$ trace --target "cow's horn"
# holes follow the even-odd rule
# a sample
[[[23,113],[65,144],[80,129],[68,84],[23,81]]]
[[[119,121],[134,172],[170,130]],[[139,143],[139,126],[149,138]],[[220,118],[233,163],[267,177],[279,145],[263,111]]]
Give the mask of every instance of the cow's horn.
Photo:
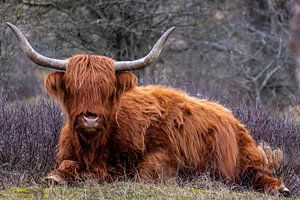
[[[160,54],[165,44],[167,39],[172,32],[174,31],[175,27],[172,27],[164,33],[154,46],[148,55],[140,59],[132,61],[116,61],[115,64],[115,70],[118,71],[135,70],[142,69],[147,67],[156,61]]]
[[[48,67],[46,68],[51,68],[61,70],[65,70],[68,62],[67,60],[62,60],[50,58],[44,56],[35,51],[30,44],[26,38],[20,30],[14,25],[8,22],[6,22],[6,23],[11,30],[12,28],[12,30],[16,36],[24,53],[26,53],[29,58],[35,63],[41,66]]]

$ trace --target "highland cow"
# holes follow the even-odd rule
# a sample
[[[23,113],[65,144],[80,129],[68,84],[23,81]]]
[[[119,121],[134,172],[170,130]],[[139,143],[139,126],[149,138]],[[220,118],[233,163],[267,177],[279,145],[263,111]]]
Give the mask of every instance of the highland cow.
[[[133,61],[115,61],[108,57],[93,55],[77,55],[65,60],[60,60],[46,57],[36,52],[18,28],[11,24],[7,23],[16,35],[20,43],[22,49],[32,61],[41,66],[62,70],[48,74],[45,80],[45,87],[50,96],[59,102],[66,116],[66,122],[60,134],[56,160],[56,169],[45,178],[61,183],[93,178],[102,181],[115,180],[126,174],[134,180],[138,181],[155,182],[159,180],[167,181],[178,176],[185,176],[192,173],[199,174],[208,174],[221,181],[230,181],[265,192],[289,194],[289,191],[282,181],[274,177],[271,171],[265,163],[255,142],[246,128],[229,110],[217,103],[189,96],[178,90],[162,86],[153,86],[137,87],[137,77],[130,71],[147,67],[157,59],[168,37],[174,28],[169,29],[158,41],[152,50],[146,57]]]

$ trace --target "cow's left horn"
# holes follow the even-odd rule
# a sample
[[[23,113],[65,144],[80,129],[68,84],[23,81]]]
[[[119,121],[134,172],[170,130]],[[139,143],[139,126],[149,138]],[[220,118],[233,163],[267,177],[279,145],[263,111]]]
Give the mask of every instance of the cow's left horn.
[[[8,22],[6,22],[6,23],[11,30],[13,31],[17,38],[24,53],[26,53],[29,58],[35,63],[41,66],[48,67],[46,68],[51,68],[61,70],[65,70],[68,62],[67,60],[61,60],[57,59],[49,58],[40,54],[34,50],[26,38],[20,30],[14,25]]]
[[[145,68],[149,66],[156,61],[160,54],[165,44],[167,39],[172,32],[174,31],[175,27],[172,27],[164,33],[154,46],[148,55],[140,59],[132,61],[116,61],[115,64],[115,70],[117,71],[136,70]]]

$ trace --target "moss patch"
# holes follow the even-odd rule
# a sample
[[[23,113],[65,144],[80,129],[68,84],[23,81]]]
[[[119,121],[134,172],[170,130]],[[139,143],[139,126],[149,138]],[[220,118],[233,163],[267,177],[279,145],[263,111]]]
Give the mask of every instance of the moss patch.
[[[18,187],[20,188],[12,188],[3,192],[2,192],[0,197],[3,199],[23,199],[28,200],[32,199],[43,198],[44,197],[44,193],[43,189],[39,188],[22,188]]]

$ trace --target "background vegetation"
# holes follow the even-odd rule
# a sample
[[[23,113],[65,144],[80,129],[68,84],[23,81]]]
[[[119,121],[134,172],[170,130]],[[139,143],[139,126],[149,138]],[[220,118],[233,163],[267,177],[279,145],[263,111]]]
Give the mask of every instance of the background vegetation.
[[[6,20],[16,24],[25,34],[36,49],[45,55],[60,58],[66,58],[77,53],[102,54],[118,60],[130,60],[139,58],[145,55],[163,32],[172,26],[176,26],[176,30],[158,62],[150,68],[136,72],[141,85],[150,83],[167,85],[180,88],[194,96],[215,100],[231,108],[237,117],[246,124],[257,141],[263,140],[273,147],[280,147],[284,153],[284,165],[274,173],[284,180],[294,196],[300,195],[300,137],[298,119],[299,89],[297,77],[299,71],[289,48],[289,40],[290,34],[288,26],[296,0],[184,0],[125,0],[121,1],[99,0],[1,0],[0,5],[0,185],[2,197],[7,197],[7,193],[15,187],[40,186],[40,178],[54,167],[54,157],[58,134],[63,122],[63,118],[60,108],[45,95],[42,82],[45,74],[49,71],[32,64],[21,52],[15,38],[5,25]],[[156,189],[174,191],[186,191],[188,196],[180,196],[177,192],[178,198],[191,197],[194,186],[211,190],[210,194],[221,188],[208,181],[201,181],[192,186],[184,182],[184,189],[178,189],[180,182],[172,189],[168,186],[152,186]],[[115,183],[108,186],[99,186],[88,191],[105,191],[109,188],[121,188],[132,187],[134,191],[133,195],[138,195],[140,191],[135,188],[147,191],[152,190],[150,186],[121,183],[117,187]],[[129,198],[131,189],[127,189],[123,196]],[[220,194],[220,199],[231,193],[226,189],[225,195]],[[289,114],[296,114],[293,119]],[[85,191],[86,187],[80,187]]]
[[[45,176],[54,166],[55,148],[63,119],[59,106],[49,100],[43,98],[39,98],[30,103],[24,102],[11,103],[6,101],[5,98],[0,98],[0,128],[1,132],[0,149],[0,190],[4,190],[3,195],[8,189],[18,187],[36,187],[40,188],[42,184],[41,177]],[[284,161],[281,167],[274,172],[276,176],[284,180],[287,186],[291,191],[294,196],[300,195],[300,132],[299,126],[292,120],[276,116],[270,111],[255,108],[254,106],[230,104],[238,99],[231,99],[223,101],[223,93],[212,87],[209,92],[213,90],[215,95],[205,94],[205,97],[223,103],[233,110],[234,114],[246,124],[257,141],[265,141],[273,147],[278,147],[284,151]],[[225,187],[224,185],[214,183],[204,177],[204,181],[197,179],[191,182],[182,182],[177,179],[177,186],[173,184],[173,187],[183,186],[187,186],[189,190],[195,187],[213,191],[207,191],[210,195],[223,187],[222,191],[226,194],[231,193],[227,190],[232,189],[244,190],[238,186]],[[148,186],[142,185],[132,185],[124,184],[131,190],[135,191],[135,187],[148,189]],[[79,188],[89,190],[101,190],[101,186],[94,188],[86,187],[82,184]],[[112,191],[112,195],[118,194],[118,190]],[[143,191],[137,191],[132,195],[137,195]],[[223,193],[221,193],[219,198],[223,198]],[[167,189],[172,186],[161,187]],[[124,191],[125,196],[129,194]],[[172,195],[179,195],[179,192]],[[114,183],[111,187],[116,187]],[[171,192],[177,190],[173,188]],[[257,194],[253,194],[252,199]],[[108,185],[103,187],[107,189]],[[33,192],[29,190],[30,195]],[[239,195],[234,193],[233,195]]]
[[[289,31],[288,26],[292,9],[296,0],[194,0],[125,0],[121,1],[99,0],[11,0],[2,2],[0,7],[1,51],[1,85],[5,85],[5,91],[10,88],[20,96],[27,98],[41,93],[41,85],[34,82],[41,79],[40,72],[20,51],[15,38],[3,23],[9,21],[18,25],[37,49],[44,54],[59,58],[66,58],[77,53],[87,53],[107,55],[117,60],[128,60],[140,58],[146,54],[161,34],[171,26],[175,26],[176,30],[169,41],[169,44],[158,62],[150,68],[137,72],[141,83],[159,83],[189,89],[192,94],[202,93],[197,88],[204,85],[221,85],[228,95],[241,94],[245,100],[282,110],[297,105],[299,99],[295,65],[288,47],[289,37]]]

